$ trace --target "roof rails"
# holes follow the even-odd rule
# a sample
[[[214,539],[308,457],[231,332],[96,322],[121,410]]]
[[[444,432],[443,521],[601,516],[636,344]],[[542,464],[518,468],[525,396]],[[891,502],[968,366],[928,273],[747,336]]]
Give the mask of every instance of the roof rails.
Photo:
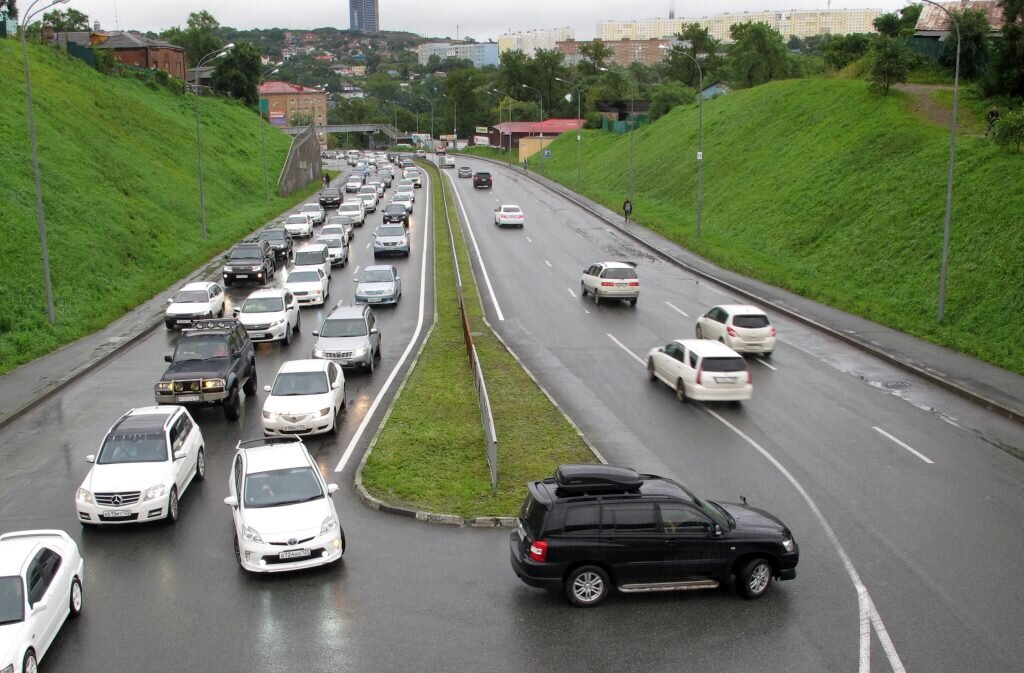
[[[232,328],[238,323],[238,319],[228,318],[216,318],[212,319],[203,319],[194,321],[185,331],[191,330],[226,329]]]
[[[302,443],[301,437],[297,436],[273,436],[249,440],[243,440],[238,442],[236,449],[250,448],[269,445]]]
[[[558,467],[555,474],[555,483],[559,495],[573,495],[630,492],[638,491],[643,482],[641,475],[631,468],[599,464],[566,464]]]

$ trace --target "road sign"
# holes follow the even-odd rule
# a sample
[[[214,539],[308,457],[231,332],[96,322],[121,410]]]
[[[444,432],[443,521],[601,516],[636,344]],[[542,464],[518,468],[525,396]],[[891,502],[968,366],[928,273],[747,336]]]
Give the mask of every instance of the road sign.
[[[551,158],[551,153],[550,149],[545,148],[547,149],[544,149],[544,158],[547,159]]]

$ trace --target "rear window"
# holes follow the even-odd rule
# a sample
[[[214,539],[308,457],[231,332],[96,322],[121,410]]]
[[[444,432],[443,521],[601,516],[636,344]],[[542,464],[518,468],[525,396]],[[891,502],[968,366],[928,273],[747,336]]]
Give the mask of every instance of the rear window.
[[[745,360],[741,357],[705,357],[701,363],[701,367],[704,371],[717,372],[731,372],[744,371],[747,369]]]
[[[754,314],[755,315],[737,315],[733,317],[733,324],[735,327],[746,328],[761,328],[766,327],[770,324],[767,316]]]
[[[631,268],[609,268],[604,271],[601,276],[602,278],[617,279],[636,279],[637,277],[635,270]]]
[[[528,495],[521,509],[520,517],[524,524],[528,533],[535,538],[543,533],[543,529],[544,519],[548,511],[542,504],[537,502],[531,495]]]
[[[477,178],[487,179],[491,177],[489,172],[479,172],[475,174]]]

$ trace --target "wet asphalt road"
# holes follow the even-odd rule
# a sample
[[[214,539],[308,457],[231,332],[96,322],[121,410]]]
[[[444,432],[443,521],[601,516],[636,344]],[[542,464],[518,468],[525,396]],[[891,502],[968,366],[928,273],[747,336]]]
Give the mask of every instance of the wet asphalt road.
[[[768,368],[754,361],[755,398],[742,406],[678,404],[667,387],[647,382],[640,360],[650,347],[691,333],[697,312],[727,298],[715,289],[699,284],[530,182],[495,167],[495,189],[477,192],[456,180],[498,302],[485,299],[492,324],[609,460],[677,477],[709,497],[731,500],[740,495],[780,515],[795,532],[802,554],[797,580],[775,586],[761,601],[745,602],[726,591],[616,597],[597,610],[578,610],[517,580],[508,566],[508,531],[432,526],[366,509],[351,490],[353,471],[386,406],[381,404],[360,436],[356,431],[417,330],[428,185],[419,191],[413,223],[414,255],[394,262],[404,274],[400,306],[379,309],[384,357],[373,377],[353,372],[347,382],[349,408],[337,437],[307,442],[326,474],[343,488],[335,497],[350,544],[343,561],[335,566],[288,576],[253,577],[239,570],[232,553],[230,516],[222,502],[232,450],[238,439],[258,436],[262,393],[245,403],[240,424],[227,423],[218,408],[195,413],[207,443],[208,478],[184,494],[179,524],[80,530],[72,498],[103,433],[125,408],[147,404],[177,335],[158,331],[0,432],[0,530],[61,527],[79,539],[86,562],[86,607],[81,619],[66,625],[41,667],[46,671],[549,671],[821,671],[896,670],[939,672],[1019,670],[1021,593],[1013,579],[1021,556],[1022,464],[925,408],[941,396],[919,385],[924,401],[898,397],[849,374],[879,366],[796,325],[777,320],[783,342]],[[639,261],[643,291],[638,308],[587,303],[578,297],[579,269],[604,257]],[[308,356],[321,309],[304,308],[301,336],[286,351],[278,344],[258,345],[260,383],[268,383],[283,360]],[[354,238],[350,265],[334,271],[331,299],[351,301],[353,269],[373,262],[368,244],[377,215]],[[523,230],[496,230],[490,213],[500,201],[523,204],[528,220]],[[875,426],[928,455],[929,465],[880,434]],[[876,609],[858,600],[851,567]],[[423,330],[433,312],[428,269]],[[883,623],[897,658],[885,652],[878,634]],[[229,288],[232,305],[244,298],[250,287]],[[354,451],[340,474],[333,472],[355,438]],[[867,616],[869,639],[860,638],[862,614]]]

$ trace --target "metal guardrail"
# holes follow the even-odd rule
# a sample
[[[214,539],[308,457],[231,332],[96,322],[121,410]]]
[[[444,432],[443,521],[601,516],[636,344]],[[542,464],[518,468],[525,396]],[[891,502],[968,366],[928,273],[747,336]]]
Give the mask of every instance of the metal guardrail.
[[[448,228],[450,245],[455,274],[456,287],[466,345],[474,375],[474,383],[476,389],[487,449],[487,458],[492,484],[492,495],[497,493],[497,440],[492,411],[483,372],[476,350],[465,306],[461,274],[447,201],[447,194],[444,177],[438,171],[438,178],[440,182],[446,222]]]

